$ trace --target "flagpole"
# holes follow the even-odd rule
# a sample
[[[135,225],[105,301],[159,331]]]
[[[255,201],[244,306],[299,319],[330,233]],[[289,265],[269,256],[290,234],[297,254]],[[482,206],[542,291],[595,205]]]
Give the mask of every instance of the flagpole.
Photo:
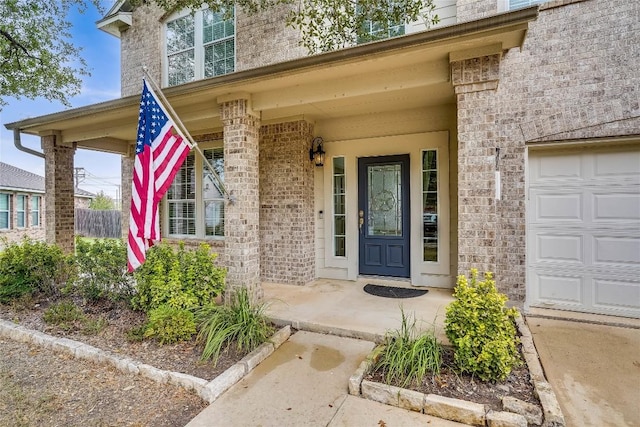
[[[200,155],[203,161],[204,165],[208,167],[214,178],[216,180],[221,191],[226,197],[228,201],[232,204],[235,202],[235,198],[231,195],[224,185],[220,177],[203,153],[171,105],[168,100],[164,95],[160,87],[149,73],[147,66],[142,67],[144,73],[151,84],[154,90],[159,96],[163,102],[163,104],[169,111],[175,124],[176,124],[179,130],[187,140],[191,148],[195,148],[196,152]]]

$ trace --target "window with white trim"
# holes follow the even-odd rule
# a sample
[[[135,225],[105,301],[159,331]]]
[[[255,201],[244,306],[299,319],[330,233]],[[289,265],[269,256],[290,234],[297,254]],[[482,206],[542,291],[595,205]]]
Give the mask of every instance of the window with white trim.
[[[33,195],[35,196],[31,196],[31,225],[32,227],[36,227],[40,226],[40,202],[41,198],[42,197],[38,196]]]
[[[201,157],[196,155],[192,152],[186,158],[167,193],[166,205],[168,233],[169,237],[186,238],[224,238],[224,197],[217,182]],[[222,180],[224,180],[224,160],[222,147],[217,147],[202,150],[205,157]]]
[[[386,39],[403,35],[405,34],[405,23],[388,21],[383,22],[371,20],[365,20],[362,24],[361,33],[358,37],[357,43],[359,44],[373,41]],[[357,5],[356,9],[356,13],[359,13],[359,9]]]
[[[334,256],[342,257],[346,257],[346,185],[345,162],[344,157],[333,157],[333,188],[332,192],[333,198],[333,218],[334,250]]]
[[[26,227],[26,217],[27,195],[16,195],[16,224],[17,228],[22,228]]]
[[[193,13],[186,11],[179,13],[177,17],[168,21],[165,26],[165,47],[166,51],[165,64],[165,81],[168,86],[172,86],[200,79],[226,74],[235,71],[235,14],[233,10],[227,18],[225,11],[215,12],[207,8]]]
[[[522,8],[527,7],[538,4],[543,3],[548,0],[508,0],[508,10],[513,10]]]
[[[438,222],[438,167],[437,150],[424,150],[422,153],[422,184],[423,206],[423,261],[434,262],[438,262],[438,239],[439,235]]]
[[[10,229],[10,211],[11,213],[10,204],[11,200],[10,199],[10,194],[4,193],[0,193],[0,229]]]

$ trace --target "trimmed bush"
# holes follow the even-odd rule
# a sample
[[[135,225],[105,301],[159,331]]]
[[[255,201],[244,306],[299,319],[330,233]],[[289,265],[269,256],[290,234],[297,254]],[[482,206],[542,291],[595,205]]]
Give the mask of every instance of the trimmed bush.
[[[133,306],[146,312],[165,305],[173,308],[192,309],[211,304],[218,295],[224,290],[225,270],[214,265],[217,254],[210,254],[210,247],[203,243],[196,251],[187,251],[182,243],[177,251],[165,244],[160,244],[149,249],[145,263],[135,271],[134,275],[137,285],[137,292],[132,299]]]
[[[14,243],[7,246],[0,254],[0,303],[5,303],[25,295],[32,295],[36,293],[42,293],[48,296],[57,295],[61,287],[74,273],[72,257],[64,255],[61,249],[55,245],[50,245],[44,242],[36,242],[26,238],[20,244]]]
[[[169,344],[181,341],[189,340],[192,336],[196,334],[196,328],[193,313],[188,310],[170,307],[165,305],[154,309],[149,312],[149,320],[145,327],[144,338],[155,338],[162,344]]]
[[[106,298],[112,301],[130,301],[134,293],[133,277],[127,270],[127,248],[120,239],[97,239],[92,241],[79,237],[76,240],[76,254],[75,259],[79,274],[75,284],[77,292],[88,301],[95,301]]]
[[[485,381],[502,381],[506,379],[513,367],[518,366],[520,361],[517,349],[518,340],[514,320],[517,315],[517,310],[505,308],[507,297],[497,291],[491,272],[485,273],[484,280],[478,281],[478,271],[472,268],[470,283],[464,275],[458,277],[454,295],[456,300],[447,307],[445,323],[445,332],[454,348],[456,365],[461,371],[475,375]]]

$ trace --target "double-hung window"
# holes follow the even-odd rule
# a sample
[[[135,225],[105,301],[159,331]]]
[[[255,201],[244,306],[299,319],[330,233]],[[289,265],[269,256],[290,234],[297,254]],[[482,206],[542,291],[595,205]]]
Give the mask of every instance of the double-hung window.
[[[0,193],[0,229],[10,229],[10,211],[11,213],[10,204],[10,194],[4,193]]]
[[[224,197],[220,187],[213,174],[200,157],[191,153],[185,160],[167,193],[167,203],[168,235],[172,237],[189,238],[224,238]],[[224,179],[224,168],[223,147],[203,149],[204,156],[222,180]]]
[[[359,35],[357,40],[358,44],[400,36],[405,34],[405,27],[404,23],[385,20],[387,21],[380,21],[367,19],[362,22]],[[360,8],[356,6],[356,13],[360,13]]]
[[[26,217],[27,195],[17,195],[16,200],[16,226],[19,228],[24,228],[26,225]]]
[[[235,15],[233,9],[228,16],[225,11],[215,12],[208,9],[204,9],[193,13],[187,11],[180,13],[178,17],[167,22],[165,28],[166,53],[165,64],[166,85],[171,86],[205,78],[226,74],[235,71]]]
[[[31,199],[31,225],[32,227],[36,227],[40,226],[40,196],[32,196]]]

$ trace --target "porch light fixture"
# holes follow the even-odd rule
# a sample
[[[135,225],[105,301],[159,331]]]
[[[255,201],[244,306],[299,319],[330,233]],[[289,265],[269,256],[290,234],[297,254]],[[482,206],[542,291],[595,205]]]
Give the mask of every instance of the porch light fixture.
[[[315,166],[321,167],[324,163],[325,152],[322,145],[323,143],[323,137],[315,137],[312,141],[311,147],[309,151],[310,158],[315,164]]]

